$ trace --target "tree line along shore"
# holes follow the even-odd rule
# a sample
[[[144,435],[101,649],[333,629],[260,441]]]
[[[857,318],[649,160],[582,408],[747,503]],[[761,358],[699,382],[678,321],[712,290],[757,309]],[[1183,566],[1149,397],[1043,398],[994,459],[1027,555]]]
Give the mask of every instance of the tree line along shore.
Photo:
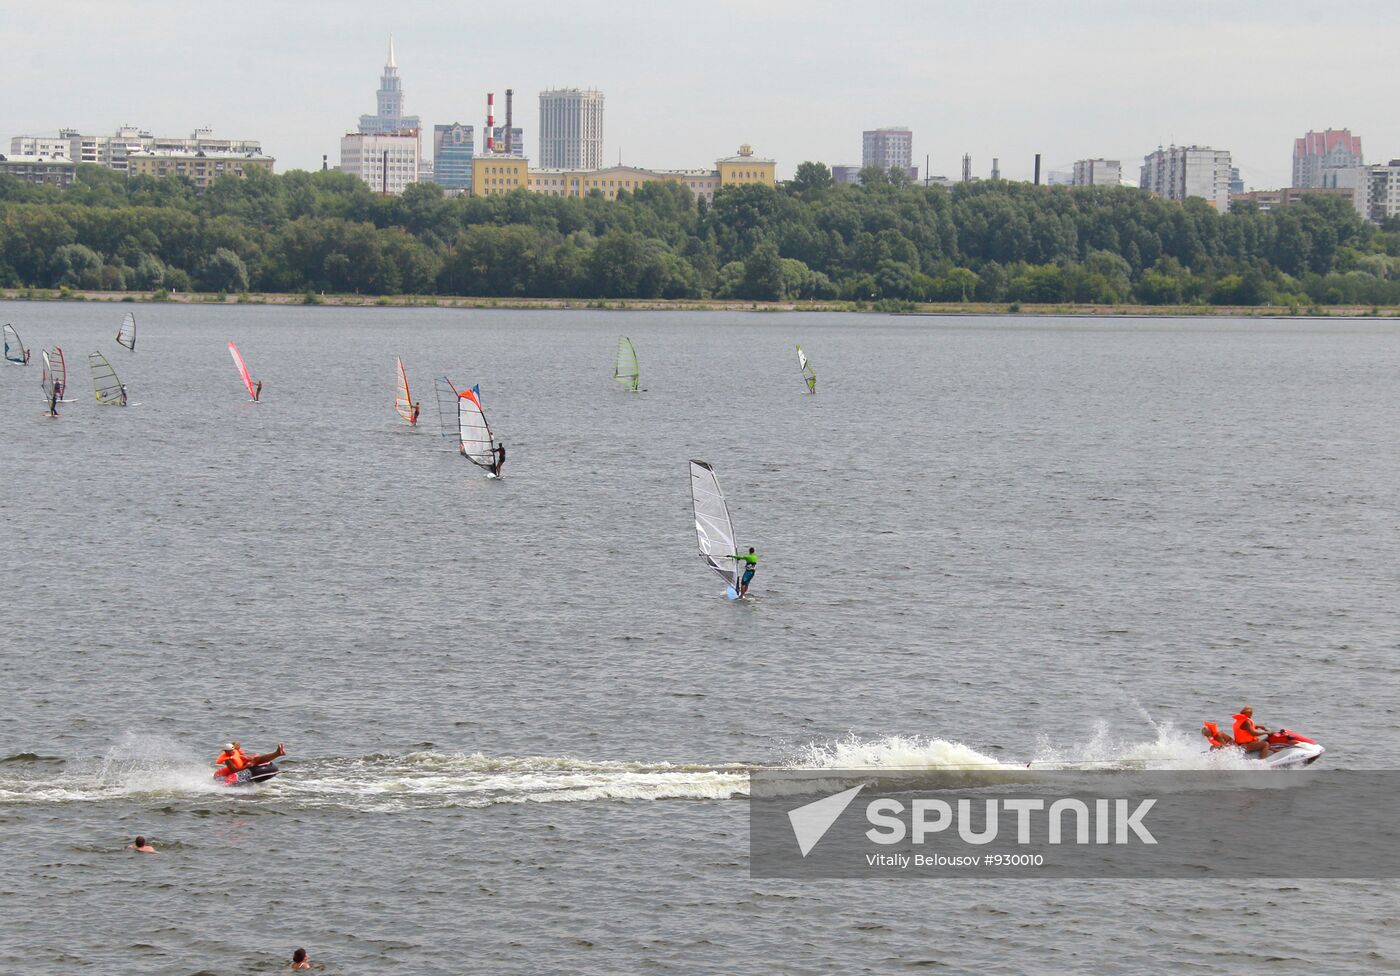
[[[250,293],[166,292],[143,293],[57,289],[0,289],[0,301],[78,301],[108,303],[139,302],[209,305],[306,305],[351,308],[375,307],[539,310],[811,312],[879,312],[915,315],[1000,315],[1122,317],[1231,317],[1276,318],[1309,317],[1342,318],[1400,318],[1400,306],[1311,305],[1306,307],[1270,305],[1244,306],[1041,303],[909,302],[886,300],[871,302],[828,300],[758,301],[744,300],[511,298],[440,295],[403,295],[385,296],[321,293]]]
[[[129,177],[94,165],[80,165],[72,187],[36,186],[0,175],[0,288],[10,298],[68,298],[358,305],[365,304],[516,307],[729,308],[1086,314],[1312,314],[1395,315],[1400,302],[1400,220],[1370,225],[1343,199],[1313,198],[1264,213],[1249,204],[1221,215],[1203,201],[1167,202],[1132,188],[1048,187],[999,180],[923,188],[892,172],[865,170],[863,185],[836,185],[822,163],[803,163],[785,184],[726,186],[708,203],[677,183],[649,183],[609,201],[598,195],[575,199],[524,192],[488,197],[448,197],[434,184],[415,184],[399,196],[381,196],[350,175],[328,171],[225,177],[201,195],[182,178]]]

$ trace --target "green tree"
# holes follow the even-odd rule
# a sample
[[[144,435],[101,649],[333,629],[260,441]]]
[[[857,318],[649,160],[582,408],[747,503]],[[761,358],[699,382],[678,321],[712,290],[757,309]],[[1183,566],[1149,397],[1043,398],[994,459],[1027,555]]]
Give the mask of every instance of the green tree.
[[[235,293],[246,291],[249,285],[246,265],[234,251],[220,246],[202,266],[201,285],[205,290],[218,292]]]

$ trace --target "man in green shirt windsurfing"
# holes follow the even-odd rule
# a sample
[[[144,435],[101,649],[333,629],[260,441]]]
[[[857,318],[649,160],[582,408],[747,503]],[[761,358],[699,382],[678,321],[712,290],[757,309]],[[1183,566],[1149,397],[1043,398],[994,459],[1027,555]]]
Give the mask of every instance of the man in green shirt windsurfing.
[[[754,548],[750,547],[747,554],[736,554],[729,557],[745,564],[738,588],[738,597],[743,598],[755,573],[758,560]]]

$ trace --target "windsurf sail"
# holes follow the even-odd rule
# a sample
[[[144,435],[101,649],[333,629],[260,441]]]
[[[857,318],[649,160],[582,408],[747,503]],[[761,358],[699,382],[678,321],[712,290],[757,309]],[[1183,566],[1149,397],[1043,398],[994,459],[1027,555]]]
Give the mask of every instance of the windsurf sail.
[[[467,458],[479,466],[493,470],[495,462],[495,442],[481,406],[479,385],[470,390],[461,391],[458,398],[458,425],[460,449]]]
[[[124,316],[115,341],[133,352],[136,341],[136,320],[133,312],[128,311]]]
[[[637,357],[631,340],[625,336],[620,336],[618,342],[617,358],[615,367],[614,380],[632,392],[637,392],[639,383],[639,371]]]
[[[52,399],[56,391],[60,400],[64,398],[67,388],[66,362],[61,347],[56,346],[43,352],[44,368],[41,382],[42,382],[46,402]]]
[[[738,563],[732,558],[737,552],[734,529],[724,496],[713,468],[708,462],[691,459],[690,470],[693,506],[700,559],[723,578],[730,588],[738,590]]]
[[[228,349],[252,400],[256,401],[259,397],[258,392],[241,355],[234,343],[231,340],[228,344]]]
[[[398,376],[398,388],[395,403],[396,411],[403,419],[411,424],[416,424],[410,391],[405,369],[401,359],[396,357]]]
[[[798,344],[797,351],[799,366],[805,382],[810,393],[815,393],[816,385],[816,375],[812,367],[810,362]]]
[[[95,351],[88,356],[94,388],[95,396],[99,405],[126,405],[126,392],[115,371],[109,362],[101,352]]]
[[[27,364],[28,358],[27,350],[14,327],[7,322],[3,327],[4,356],[6,360],[12,363],[22,365]]]
[[[469,390],[459,391],[446,376],[436,378],[434,384],[442,435],[457,446],[460,453],[479,466],[489,469],[494,468],[494,439],[481,407],[479,385]]]
[[[440,422],[441,435],[454,443],[460,443],[460,432],[458,416],[459,392],[446,376],[436,378],[434,382],[435,394]]]

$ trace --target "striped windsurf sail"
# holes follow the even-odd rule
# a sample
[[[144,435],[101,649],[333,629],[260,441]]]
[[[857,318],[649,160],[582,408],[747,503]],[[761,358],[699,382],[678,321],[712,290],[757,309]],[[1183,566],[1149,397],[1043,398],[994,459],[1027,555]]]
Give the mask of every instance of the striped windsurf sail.
[[[235,344],[231,340],[228,344],[228,349],[248,392],[251,399],[256,401],[258,397],[258,392],[242,357]]]
[[[27,365],[28,357],[27,350],[14,327],[7,322],[3,327],[4,356],[8,362],[20,365]]]
[[[104,355],[98,351],[94,351],[88,356],[96,400],[99,405],[125,405],[126,399],[124,389],[114,369]]]
[[[716,473],[709,463],[701,460],[690,460],[691,487],[696,530],[700,559],[718,574],[732,589],[737,589],[739,576],[736,561],[732,558],[737,550],[733,525]]]
[[[639,380],[639,368],[634,346],[629,338],[621,335],[618,340],[618,345],[614,376],[614,380],[624,387],[634,392],[638,390]]]
[[[494,468],[495,456],[495,442],[481,406],[479,385],[469,390],[461,391],[458,398],[458,427],[461,452],[474,463],[488,469]]]
[[[136,338],[136,320],[133,312],[128,311],[124,316],[116,338],[117,343],[134,352]]]
[[[396,357],[398,386],[395,407],[398,414],[406,421],[412,424],[416,424],[407,376],[401,358]]]
[[[800,345],[797,345],[797,353],[799,366],[805,382],[810,393],[815,393],[816,385],[816,374],[810,362],[803,351]]]

